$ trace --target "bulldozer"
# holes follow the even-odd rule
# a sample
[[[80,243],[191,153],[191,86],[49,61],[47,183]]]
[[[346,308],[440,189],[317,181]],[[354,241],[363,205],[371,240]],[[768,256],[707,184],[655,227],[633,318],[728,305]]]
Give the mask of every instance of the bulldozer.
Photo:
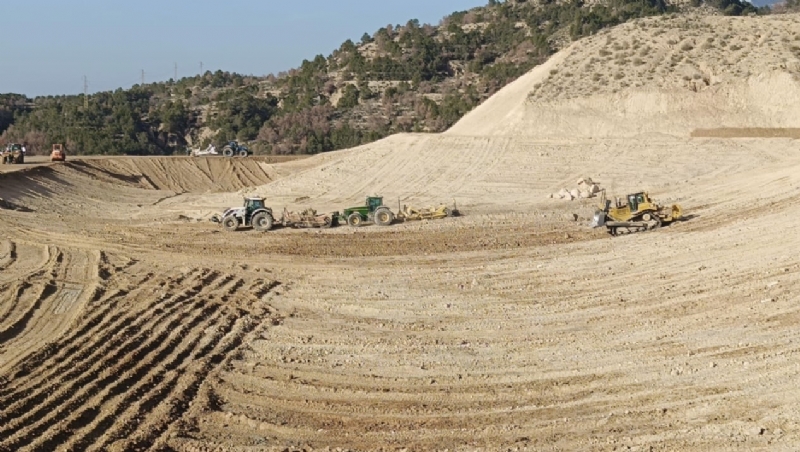
[[[657,204],[650,197],[648,193],[643,191],[627,195],[624,199],[616,198],[614,202],[606,198],[606,191],[602,190],[599,208],[595,213],[591,224],[593,228],[605,226],[609,234],[613,236],[631,233],[649,231],[682,218],[682,210],[679,205],[674,204],[668,208]]]
[[[18,144],[9,144],[0,154],[0,163],[5,164],[23,164],[25,154],[22,150],[22,146]]]

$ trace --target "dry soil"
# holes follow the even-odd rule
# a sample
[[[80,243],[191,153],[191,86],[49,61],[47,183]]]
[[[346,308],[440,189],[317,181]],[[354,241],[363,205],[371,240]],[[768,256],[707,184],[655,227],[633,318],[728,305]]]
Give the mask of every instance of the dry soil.
[[[800,392],[797,388],[800,344],[800,233],[800,152],[794,138],[731,133],[692,138],[693,130],[798,129],[796,56],[797,16],[742,18],[678,16],[634,22],[575,44],[501,92],[443,135],[399,135],[362,147],[285,163],[220,158],[103,158],[31,165],[0,178],[0,450],[181,450],[275,451],[324,450],[793,450],[800,442]],[[224,232],[207,218],[248,195],[265,195],[273,208],[336,210],[361,203],[367,194],[382,194],[388,205],[457,203],[464,216],[383,227]],[[546,196],[589,176],[616,196],[644,188],[662,204],[681,203],[687,219],[651,232],[614,238],[587,225],[597,200],[557,201]],[[579,66],[597,54],[595,65],[618,64],[603,51],[607,47],[665,76],[638,75],[625,87],[594,80]],[[669,66],[677,51],[688,52],[701,75],[684,80],[682,62]],[[576,93],[578,75],[597,89]],[[733,41],[746,56],[728,53]],[[737,69],[724,76],[727,60]]]

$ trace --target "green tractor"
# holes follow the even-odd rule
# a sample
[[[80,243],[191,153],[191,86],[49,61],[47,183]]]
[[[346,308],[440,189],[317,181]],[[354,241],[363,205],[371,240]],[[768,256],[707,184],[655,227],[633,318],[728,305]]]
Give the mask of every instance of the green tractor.
[[[352,227],[358,227],[370,221],[379,226],[388,226],[394,221],[395,216],[388,206],[383,205],[383,197],[375,196],[367,196],[365,205],[361,206],[345,208],[339,216],[337,220],[341,223],[345,222]]]

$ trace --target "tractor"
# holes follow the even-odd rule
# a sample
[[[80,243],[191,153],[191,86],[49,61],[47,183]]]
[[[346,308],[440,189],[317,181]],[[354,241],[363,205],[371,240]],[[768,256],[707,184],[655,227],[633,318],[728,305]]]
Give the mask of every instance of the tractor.
[[[680,206],[675,204],[668,209],[655,203],[649,196],[647,192],[639,192],[627,195],[625,199],[617,198],[613,204],[611,200],[607,200],[605,191],[603,189],[599,209],[595,212],[591,227],[597,227],[606,226],[607,232],[613,236],[629,233],[641,232],[658,228],[664,224],[671,223],[682,218],[682,210]]]
[[[265,198],[257,197],[245,197],[243,207],[235,207],[229,208],[221,214],[215,214],[209,221],[221,224],[226,231],[234,231],[241,227],[251,227],[255,230],[261,232],[267,231],[272,228],[274,221],[273,212],[271,208],[265,206]]]
[[[23,164],[25,155],[20,144],[13,143],[8,145],[7,145],[4,151],[0,152],[0,163],[5,164]]]
[[[345,222],[352,227],[357,227],[361,226],[366,222],[370,221],[379,226],[388,226],[394,221],[395,216],[388,206],[383,205],[383,197],[375,196],[367,196],[365,205],[361,206],[345,208],[339,216],[337,220],[341,223]]]
[[[238,156],[241,157],[245,157],[249,156],[252,152],[245,145],[241,145],[236,141],[234,140],[225,145],[222,150],[223,156],[228,157]]]

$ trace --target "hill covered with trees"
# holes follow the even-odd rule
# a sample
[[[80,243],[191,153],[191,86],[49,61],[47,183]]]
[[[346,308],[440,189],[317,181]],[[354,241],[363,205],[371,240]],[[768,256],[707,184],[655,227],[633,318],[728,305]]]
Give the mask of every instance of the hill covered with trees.
[[[587,5],[581,0],[500,1],[490,0],[486,6],[447,15],[437,26],[410,21],[403,25],[388,25],[371,34],[365,33],[359,42],[346,41],[327,57],[320,55],[283,74],[256,77],[218,71],[190,77],[83,96],[49,96],[30,99],[20,95],[0,95],[0,142],[27,142],[30,150],[45,150],[54,142],[65,142],[70,152],[86,154],[170,154],[186,145],[198,147],[234,139],[249,143],[257,152],[279,154],[317,153],[359,145],[399,132],[437,132],[445,130],[482,101],[572,41],[635,18],[677,12],[677,8],[662,0],[605,0]],[[709,8],[722,14],[735,15],[770,12],[739,0],[692,0],[682,8]]]

